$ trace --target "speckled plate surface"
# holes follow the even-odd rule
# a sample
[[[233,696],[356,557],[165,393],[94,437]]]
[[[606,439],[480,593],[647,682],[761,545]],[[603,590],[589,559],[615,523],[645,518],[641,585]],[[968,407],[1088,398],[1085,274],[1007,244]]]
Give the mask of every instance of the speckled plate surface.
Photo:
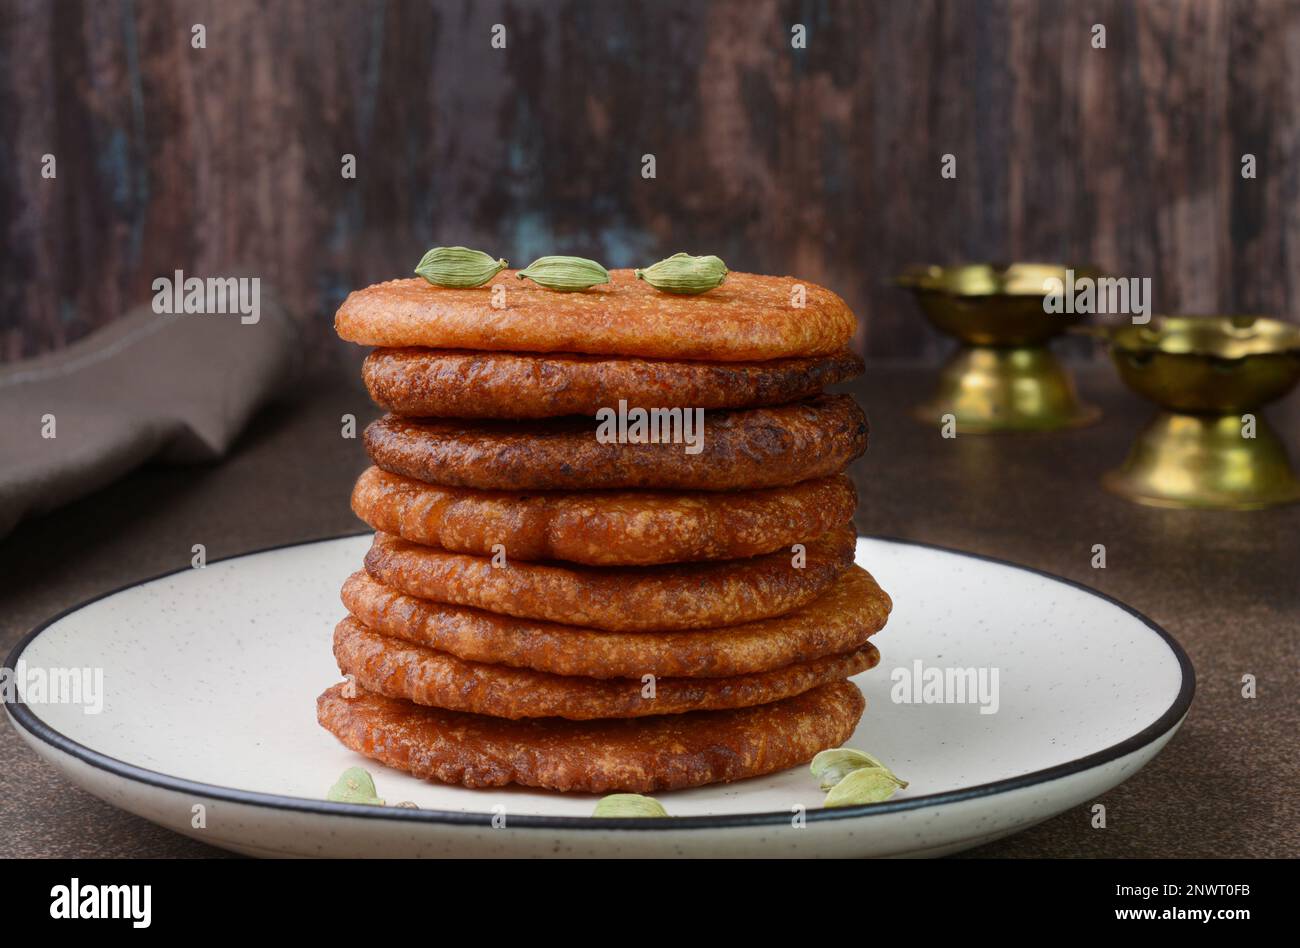
[[[140,583],[77,607],[34,630],[8,657],[26,701],[6,706],[12,721],[29,745],[76,783],[110,803],[217,846],[257,855],[467,856],[632,855],[644,856],[935,855],[979,845],[1093,800],[1140,769],[1174,735],[1192,700],[1195,676],[1184,652],[1165,632],[1126,606],[1065,580],[985,558],[901,541],[861,538],[856,557],[896,600],[890,624],[875,639],[883,661],[855,680],[867,696],[868,709],[851,743],[882,758],[911,785],[886,804],[825,810],[816,782],[803,767],[738,783],[660,794],[672,819],[615,821],[590,819],[595,797],[517,790],[469,790],[426,783],[351,754],[314,723],[315,696],[339,677],[330,650],[331,631],[342,610],[336,591],[362,558],[370,539],[357,536],[280,548],[209,564]],[[30,684],[44,669],[103,669],[102,708],[38,699]],[[356,763],[371,769],[382,798],[416,803],[419,809],[328,804],[323,795],[342,770]],[[976,686],[958,694],[957,679]]]

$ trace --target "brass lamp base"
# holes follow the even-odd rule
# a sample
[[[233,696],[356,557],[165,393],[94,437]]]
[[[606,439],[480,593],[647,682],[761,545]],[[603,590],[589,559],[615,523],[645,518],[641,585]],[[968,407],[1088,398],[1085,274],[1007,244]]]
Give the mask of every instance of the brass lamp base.
[[[941,368],[937,392],[927,401],[913,410],[914,418],[930,425],[941,425],[943,415],[952,413],[959,433],[984,433],[1049,431],[1089,424],[1100,416],[1095,407],[1080,403],[1070,376],[1045,346],[996,347],[965,345]]]
[[[1262,416],[1257,413],[1255,437],[1244,438],[1241,415],[1207,415],[1162,411],[1143,429],[1123,466],[1103,476],[1103,485],[1112,492],[1142,504],[1165,507],[1240,510],[1257,509],[1300,501],[1300,483],[1293,471],[1284,445]]]

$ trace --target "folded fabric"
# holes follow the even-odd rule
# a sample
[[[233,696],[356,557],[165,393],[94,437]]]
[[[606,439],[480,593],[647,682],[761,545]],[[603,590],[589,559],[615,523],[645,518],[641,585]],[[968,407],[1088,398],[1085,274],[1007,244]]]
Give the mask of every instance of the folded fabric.
[[[276,393],[296,366],[296,327],[269,293],[262,292],[259,318],[254,322],[234,314],[159,314],[146,305],[61,351],[0,368],[0,537],[8,533],[20,519],[41,513],[101,488],[149,459],[181,463],[212,461],[223,455],[260,405]]]

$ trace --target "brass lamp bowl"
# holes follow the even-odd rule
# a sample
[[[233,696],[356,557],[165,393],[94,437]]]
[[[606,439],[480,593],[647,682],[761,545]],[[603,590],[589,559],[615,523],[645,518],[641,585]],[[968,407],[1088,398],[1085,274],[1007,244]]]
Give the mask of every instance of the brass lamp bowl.
[[[1278,320],[1251,316],[1225,317],[1156,317],[1148,326],[1124,326],[1107,331],[1112,357],[1123,380],[1132,390],[1156,403],[1162,409],[1140,434],[1123,466],[1104,475],[1102,484],[1119,495],[1147,505],[1217,509],[1258,509],[1300,500],[1300,487],[1283,443],[1258,409],[1290,392],[1300,380],[1300,327]]]
[[[958,339],[962,346],[940,371],[938,389],[930,399],[913,410],[915,417],[928,424],[940,424],[944,414],[953,414],[959,433],[1047,431],[1095,422],[1099,411],[1080,403],[1070,376],[1047,348],[1048,341],[1079,321],[1080,316],[1046,313],[1047,280],[1066,282],[1067,267],[1048,264],[1016,263],[1007,265],[971,264],[945,267],[930,265],[909,267],[893,281],[913,291],[923,313],[937,329]],[[1092,276],[1092,270],[1076,269],[1078,276]]]

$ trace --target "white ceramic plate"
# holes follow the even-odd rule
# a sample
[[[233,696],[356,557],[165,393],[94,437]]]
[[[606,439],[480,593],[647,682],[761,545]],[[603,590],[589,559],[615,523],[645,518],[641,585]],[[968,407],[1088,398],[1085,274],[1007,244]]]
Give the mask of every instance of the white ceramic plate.
[[[1006,563],[903,541],[860,539],[857,558],[896,600],[890,623],[874,640],[882,652],[881,665],[855,679],[868,698],[868,710],[850,744],[879,756],[911,785],[886,804],[822,810],[823,795],[805,767],[733,784],[659,794],[672,819],[609,821],[590,818],[596,797],[520,790],[471,790],[425,783],[350,753],[314,722],[316,694],[340,678],[331,656],[331,631],[342,610],[336,591],[363,558],[369,536],[354,536],[269,550],[188,569],[129,587],[75,608],[34,630],[8,656],[25,701],[6,706],[21,735],[73,782],[110,803],[217,846],[257,855],[394,856],[593,855],[680,856],[938,855],[987,842],[1089,801],[1132,775],[1158,752],[1178,728],[1191,703],[1195,676],[1185,653],[1165,632],[1132,609],[1076,584]],[[896,703],[895,668],[913,676],[918,660],[922,669],[997,669],[997,712],[981,713],[979,703]],[[33,669],[103,669],[103,708],[35,700]],[[340,805],[322,799],[331,783],[352,764],[369,768],[387,801],[414,801],[421,809]]]

